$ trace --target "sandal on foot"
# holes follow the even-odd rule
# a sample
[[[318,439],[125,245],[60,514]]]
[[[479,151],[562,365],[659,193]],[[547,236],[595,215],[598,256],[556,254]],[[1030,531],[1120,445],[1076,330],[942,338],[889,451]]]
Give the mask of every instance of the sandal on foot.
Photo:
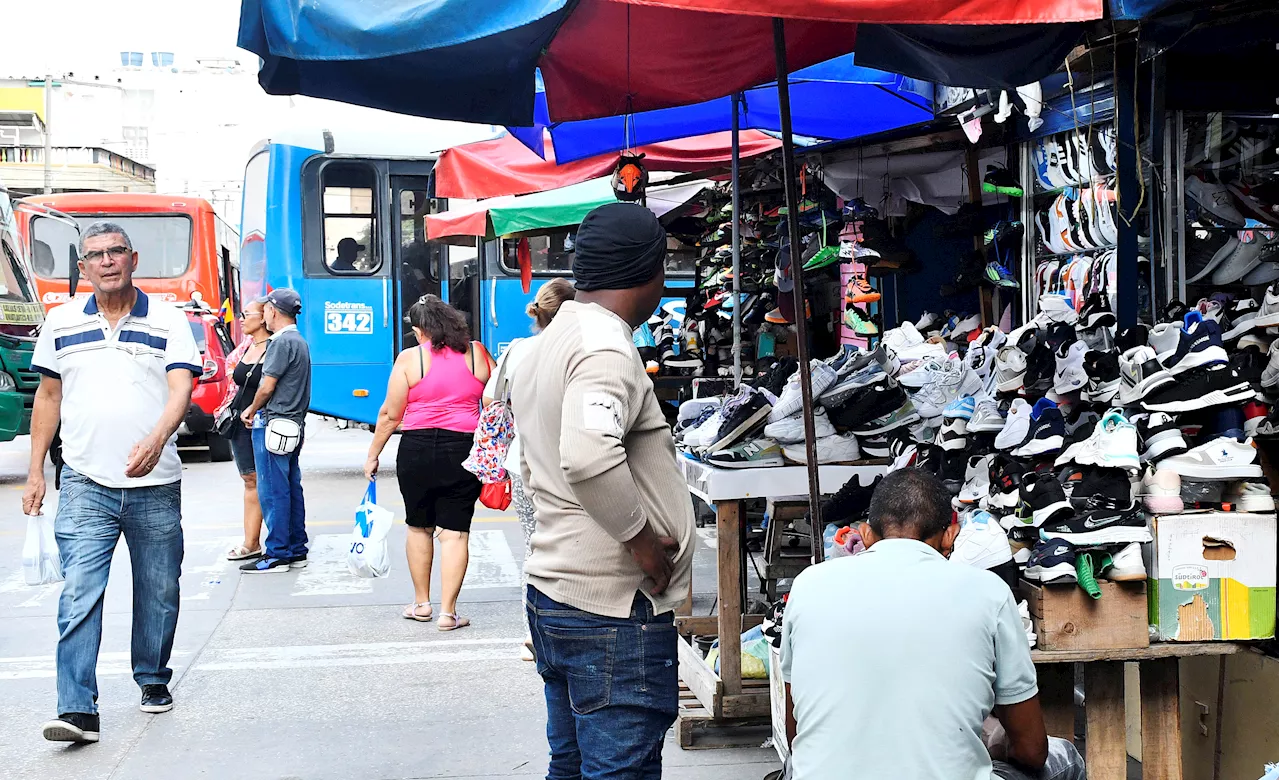
[[[467,618],[461,617],[455,613],[442,612],[441,618],[451,618],[454,624],[446,626],[441,622],[437,622],[437,629],[442,632],[451,631],[469,626],[470,622]]]
[[[264,550],[261,546],[255,551],[251,551],[243,545],[237,545],[229,550],[226,555],[226,559],[232,561],[242,561],[250,559],[263,557]]]
[[[402,612],[402,618],[413,620],[420,622],[431,622],[433,615],[429,601],[421,603],[414,603],[406,607]],[[419,614],[418,610],[423,607],[427,607],[428,613],[424,616]]]

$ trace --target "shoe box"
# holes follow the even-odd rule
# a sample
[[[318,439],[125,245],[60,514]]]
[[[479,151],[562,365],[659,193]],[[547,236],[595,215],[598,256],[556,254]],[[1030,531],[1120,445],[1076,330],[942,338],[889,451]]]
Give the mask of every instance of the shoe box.
[[[1230,512],[1207,512],[1157,516],[1154,520],[1155,543],[1146,547],[1149,593],[1149,619],[1161,641],[1261,640],[1276,636],[1277,598],[1277,515]]]
[[[1095,600],[1081,587],[1053,587],[1024,580],[1020,583],[1021,591],[1020,598],[1025,598],[1036,629],[1037,639],[1036,650],[1101,650],[1146,648],[1149,644],[1147,583],[1099,581],[1102,597]]]

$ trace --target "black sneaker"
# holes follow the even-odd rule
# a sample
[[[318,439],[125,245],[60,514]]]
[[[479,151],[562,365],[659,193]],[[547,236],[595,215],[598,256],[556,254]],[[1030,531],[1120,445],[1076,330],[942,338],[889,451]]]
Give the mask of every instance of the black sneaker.
[[[1076,578],[1075,560],[1077,553],[1073,545],[1063,540],[1054,539],[1042,541],[1033,549],[1024,573],[1027,579],[1044,583],[1074,582]]]
[[[1226,244],[1237,235],[1234,231],[1205,229],[1198,223],[1193,223],[1186,232],[1185,247],[1185,270],[1188,282],[1199,281],[1210,273],[1230,255],[1232,249]]]
[[[1174,413],[1187,412],[1225,404],[1242,403],[1252,398],[1254,392],[1240,374],[1225,363],[1216,363],[1184,372],[1177,380],[1161,386],[1142,399],[1141,404],[1144,410]]]
[[[1024,193],[1022,188],[1014,178],[1008,169],[1002,166],[988,165],[982,187],[983,193],[996,193],[1012,197],[1022,197]]]
[[[1072,506],[1066,497],[1061,484],[1055,475],[1048,473],[1028,473],[1023,476],[1020,488],[1021,501],[1031,512],[1033,525],[1038,526],[1058,521],[1072,514]]]
[[[1090,351],[1085,354],[1085,371],[1089,381],[1081,392],[1081,399],[1087,402],[1098,403],[1110,403],[1119,392],[1120,384],[1119,356],[1113,351]]]
[[[821,515],[824,523],[847,524],[863,518],[869,507],[874,489],[880,478],[879,476],[868,485],[861,484],[860,476],[854,475],[833,495],[821,503]]]
[[[56,719],[46,722],[41,729],[45,740],[56,742],[94,743],[99,741],[99,714],[73,713],[61,713]]]
[[[140,704],[140,710],[147,713],[162,713],[173,709],[173,698],[166,684],[144,684],[142,688]]]
[[[941,479],[944,475],[946,467],[946,455],[940,447],[930,444],[917,444],[917,455],[915,460],[914,467],[930,472]],[[961,473],[961,481],[963,478],[963,473]]]
[[[990,493],[989,503],[993,509],[1004,510],[1013,510],[1020,503],[1020,488],[1022,476],[1027,471],[1024,464],[1002,453],[997,453],[993,458],[989,469]]]
[[[1147,526],[1147,518],[1141,504],[1130,500],[1123,506],[1105,506],[1112,501],[1090,501],[1090,509],[1068,520],[1045,525],[1041,530],[1044,539],[1059,539],[1077,546],[1091,546],[1107,544],[1143,543],[1152,541],[1152,536]]]
[[[1268,357],[1254,347],[1234,352],[1230,357],[1228,363],[1241,377],[1243,381],[1247,382],[1256,390],[1260,389],[1261,385],[1262,374],[1268,363]]]
[[[1109,297],[1102,293],[1094,293],[1086,299],[1080,313],[1080,323],[1083,328],[1088,329],[1100,327],[1114,327],[1117,323],[1115,315],[1111,308]]]
[[[1182,323],[1189,310],[1186,304],[1179,300],[1175,299],[1166,304],[1158,313],[1158,319],[1157,324],[1162,323]]]
[[[1132,492],[1131,484],[1127,472],[1123,469],[1084,466],[1078,468],[1082,478],[1075,483],[1070,495],[1071,506],[1077,511],[1085,511],[1099,506],[1120,507],[1128,505]]]
[[[308,560],[306,555],[303,555],[295,557],[289,559],[289,569],[297,569],[306,568],[308,565]]]
[[[239,567],[241,572],[252,573],[287,573],[289,570],[289,560],[284,558],[272,558],[262,557],[244,564]]]
[[[1075,327],[1062,321],[1051,325],[1044,335],[1043,341],[1053,353],[1065,352],[1064,346],[1078,340]]]
[[[1175,418],[1163,412],[1155,412],[1137,421],[1136,425],[1142,446],[1141,462],[1157,462],[1161,459],[1186,452],[1188,447],[1179,424]]]
[[[1037,344],[1027,355],[1027,368],[1024,378],[1024,389],[1029,394],[1042,395],[1053,387],[1056,364],[1055,354],[1052,348],[1042,340],[1038,340]]]
[[[1127,351],[1136,347],[1148,345],[1148,329],[1146,325],[1140,323],[1136,325],[1122,330],[1117,335],[1115,340],[1117,353],[1123,354]]]
[[[959,493],[964,483],[969,457],[966,452],[948,452],[944,454],[941,476],[945,487],[951,494],[955,495]]]
[[[891,413],[901,408],[907,400],[907,395],[902,388],[888,381],[884,381],[871,386],[842,405],[828,411],[829,419],[838,431],[846,432],[864,425],[872,420]]]
[[[744,439],[756,428],[763,427],[772,409],[770,402],[760,393],[749,388],[743,388],[751,392],[729,414],[718,431],[716,440],[707,450],[708,454],[714,453],[733,445]]]

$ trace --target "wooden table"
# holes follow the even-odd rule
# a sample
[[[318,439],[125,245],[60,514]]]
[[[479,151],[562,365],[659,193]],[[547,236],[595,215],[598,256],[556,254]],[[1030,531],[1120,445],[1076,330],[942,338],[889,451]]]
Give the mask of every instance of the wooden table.
[[[677,625],[680,632],[679,659],[681,677],[703,706],[716,718],[730,718],[768,716],[770,706],[768,688],[748,692],[743,689],[740,652],[721,652],[719,676],[707,665],[690,643],[689,635],[716,635],[722,638],[739,636],[743,630],[759,624],[760,616],[744,617],[740,582],[742,559],[740,536],[744,500],[756,498],[774,498],[806,495],[808,491],[806,467],[800,466],[735,470],[715,468],[682,456],[680,462],[691,494],[715,506],[717,519],[717,577],[718,615],[692,618],[692,588],[683,608],[678,610]],[[885,471],[883,462],[873,464],[819,466],[820,490],[824,495],[834,494],[855,474],[864,485]]]
[[[1086,764],[1090,780],[1126,780],[1127,767],[1125,723],[1124,662],[1139,663],[1143,780],[1183,780],[1178,659],[1183,657],[1232,654],[1251,651],[1250,645],[1227,642],[1153,644],[1146,648],[1126,650],[1032,651],[1032,657],[1037,666],[1041,702],[1048,734],[1073,741],[1075,733],[1074,663],[1084,664]]]

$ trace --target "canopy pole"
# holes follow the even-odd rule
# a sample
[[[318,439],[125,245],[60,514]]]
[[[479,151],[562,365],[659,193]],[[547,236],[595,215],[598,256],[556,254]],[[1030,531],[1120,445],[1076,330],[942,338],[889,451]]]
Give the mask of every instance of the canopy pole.
[[[807,334],[806,310],[799,235],[797,184],[797,172],[794,152],[784,20],[776,17],[772,19],[783,160],[784,183],[793,288],[801,394],[809,493],[812,561],[817,564],[823,560],[819,478],[814,417],[814,406]]]
[[[733,374],[735,391],[742,385],[742,345],[741,256],[741,238],[740,229],[741,207],[740,172],[740,130],[739,107],[740,93],[736,93],[732,96],[731,153],[732,242],[732,263],[733,281],[732,285],[733,307],[732,333],[733,339]]]

